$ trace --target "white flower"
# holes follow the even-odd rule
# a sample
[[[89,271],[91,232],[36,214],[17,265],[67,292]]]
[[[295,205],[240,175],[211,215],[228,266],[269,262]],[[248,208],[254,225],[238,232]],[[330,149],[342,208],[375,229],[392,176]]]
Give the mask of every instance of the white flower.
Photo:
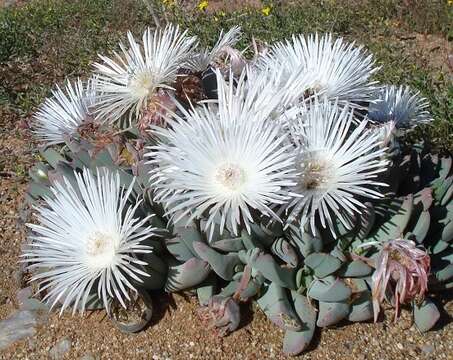
[[[46,99],[35,115],[33,125],[36,136],[41,140],[47,142],[47,145],[52,145],[64,143],[66,136],[74,135],[82,124],[93,121],[90,110],[96,98],[94,89],[95,79],[91,79],[85,87],[80,79],[73,84],[68,82],[63,90],[57,86],[56,90],[52,91],[53,96]]]
[[[141,45],[137,43],[132,34],[128,32],[129,49],[120,42],[121,54],[114,53],[115,57],[112,59],[105,56],[100,56],[103,62],[94,64],[96,71],[99,75],[98,88],[100,94],[100,99],[97,103],[99,110],[98,116],[108,118],[112,121],[117,120],[130,109],[130,117],[135,113],[136,117],[146,105],[147,100],[155,93],[158,88],[170,88],[175,81],[179,69],[184,66],[193,49],[196,38],[187,36],[187,31],[181,32],[178,27],[170,24],[163,29],[153,31],[149,28],[144,32]]]
[[[349,107],[362,107],[362,102],[370,101],[372,95],[376,88],[375,83],[370,81],[371,75],[379,69],[374,67],[372,56],[367,54],[361,46],[355,47],[354,43],[346,44],[341,37],[334,41],[329,33],[319,38],[318,34],[304,37],[303,35],[293,36],[292,41],[278,42],[271,47],[269,52],[262,57],[257,65],[262,68],[266,67],[277,70],[285,69],[287,75],[299,73],[303,76],[311,75],[311,80],[307,95],[315,94],[323,94],[330,100],[338,99],[339,104],[349,103]],[[305,94],[297,94],[301,96]]]
[[[384,123],[392,122],[396,128],[410,128],[421,123],[426,123],[433,120],[427,109],[429,105],[427,100],[419,96],[419,92],[412,92],[408,86],[402,86],[398,87],[389,85],[381,89],[376,102],[370,104],[369,109],[369,118],[375,122]]]
[[[194,54],[188,61],[188,68],[195,72],[201,72],[206,70],[211,65],[212,65],[218,61],[224,56],[229,56],[233,64],[239,65],[243,59],[240,52],[233,48],[240,39],[241,35],[241,28],[238,26],[234,26],[226,33],[222,30],[216,43],[211,50],[205,48],[202,52]]]
[[[240,77],[236,89],[232,83],[227,84],[218,70],[217,72],[218,89],[219,95],[218,106],[214,104],[200,106],[187,111],[180,107],[181,115],[168,120],[170,126],[166,129],[158,128],[154,129],[161,141],[147,155],[156,166],[151,172],[151,179],[156,190],[155,200],[164,203],[169,214],[173,215],[175,223],[187,213],[191,219],[208,218],[204,230],[209,232],[211,238],[215,223],[219,223],[221,233],[226,225],[233,233],[238,234],[238,225],[244,225],[248,231],[254,219],[252,212],[253,208],[264,215],[276,217],[270,206],[283,203],[286,198],[286,187],[293,185],[293,157],[288,152],[287,135],[282,133],[278,122],[265,119],[279,102],[277,98],[265,103],[256,94],[252,94],[254,101],[250,101],[244,83],[245,74]],[[268,98],[264,89],[263,94],[264,98]]]
[[[247,81],[245,83],[247,95],[245,99],[257,109],[273,109],[272,118],[285,121],[287,116],[292,117],[289,114],[294,112],[299,107],[300,101],[300,94],[302,94],[308,89],[310,82],[310,75],[298,72],[294,72],[287,75],[285,69],[258,68],[247,66],[245,72]],[[274,104],[271,106],[265,106],[269,103]]]
[[[291,130],[296,152],[296,167],[299,171],[297,184],[290,192],[292,198],[284,207],[288,213],[288,224],[299,219],[302,226],[309,221],[311,229],[315,232],[315,219],[317,213],[321,224],[325,229],[327,224],[335,237],[333,226],[335,216],[343,223],[346,228],[350,227],[346,218],[348,214],[360,213],[360,208],[366,208],[357,197],[376,198],[383,196],[373,188],[383,185],[375,180],[377,174],[386,170],[386,161],[381,158],[386,150],[380,146],[381,138],[377,132],[365,129],[367,124],[366,120],[361,121],[357,127],[353,128],[353,112],[346,106],[340,107],[335,103],[325,100],[320,103],[316,101],[308,106],[293,124]]]
[[[47,289],[46,301],[51,302],[52,308],[60,298],[63,303],[61,313],[67,306],[73,306],[73,314],[79,308],[83,312],[89,295],[96,289],[99,297],[108,311],[110,298],[115,298],[125,307],[124,298],[129,299],[128,289],[135,290],[131,280],[142,282],[139,276],[149,276],[139,268],[146,263],[138,259],[136,255],[151,252],[149,246],[143,245],[142,241],[153,235],[154,228],[144,226],[149,218],[139,219],[133,217],[140,202],[130,207],[127,203],[133,184],[126,190],[121,188],[119,174],[111,174],[107,170],[97,171],[96,177],[86,168],[81,174],[74,172],[75,180],[71,181],[67,178],[55,184],[51,189],[53,196],[45,199],[45,205],[36,208],[38,224],[27,224],[32,230],[31,241],[23,255],[31,270],[37,270],[31,280],[40,282],[42,290]]]

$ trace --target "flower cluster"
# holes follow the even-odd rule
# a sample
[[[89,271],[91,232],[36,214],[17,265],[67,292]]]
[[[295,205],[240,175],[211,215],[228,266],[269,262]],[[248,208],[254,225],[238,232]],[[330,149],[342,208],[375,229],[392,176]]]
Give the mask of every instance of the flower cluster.
[[[258,304],[276,303],[298,288],[291,298],[294,304],[305,304],[300,294],[320,301],[320,318],[328,301],[313,289],[327,285],[357,244],[354,239],[373,227],[364,223],[371,205],[385,200],[389,183],[386,177],[394,163],[386,146],[389,137],[400,136],[392,128],[408,128],[430,120],[426,101],[407,88],[381,87],[372,77],[377,70],[372,57],[364,48],[328,34],[299,35],[259,50],[255,43],[255,57],[248,59],[235,47],[242,35],[239,26],[222,33],[212,49],[199,47],[197,38],[172,25],[156,30],[147,29],[139,42],[130,32],[117,51],[95,63],[93,76],[86,82],[80,81],[55,90],[35,114],[34,133],[48,148],[42,152],[47,164],[38,165],[30,193],[37,215],[37,222],[29,225],[32,236],[23,256],[46,301],[84,312],[89,298],[95,296],[107,310],[120,304],[125,308],[144,289],[180,290],[200,286],[211,271],[232,284],[232,292],[214,296],[203,305],[214,304],[223,317],[226,306],[234,323],[225,334],[238,324],[239,301],[263,294]],[[375,310],[395,283],[394,305],[423,296],[427,289],[428,255],[397,235],[384,244],[376,262],[372,288]],[[300,316],[284,307],[272,310],[262,305],[269,318],[285,330],[299,332]],[[286,319],[275,317],[274,310]]]

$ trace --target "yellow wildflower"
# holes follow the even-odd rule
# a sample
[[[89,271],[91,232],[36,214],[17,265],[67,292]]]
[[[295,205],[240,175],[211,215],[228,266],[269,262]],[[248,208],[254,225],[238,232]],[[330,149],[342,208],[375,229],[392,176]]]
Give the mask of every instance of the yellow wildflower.
[[[269,16],[269,15],[271,11],[271,7],[269,6],[265,6],[267,7],[262,8],[261,11],[264,16]]]
[[[198,6],[197,6],[200,11],[204,11],[208,6],[209,5],[208,1],[204,0],[199,2]]]

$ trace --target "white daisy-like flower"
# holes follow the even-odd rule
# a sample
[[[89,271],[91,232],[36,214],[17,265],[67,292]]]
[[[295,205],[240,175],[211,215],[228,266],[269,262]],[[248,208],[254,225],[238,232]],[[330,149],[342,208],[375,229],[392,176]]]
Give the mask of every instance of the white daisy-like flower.
[[[308,106],[292,125],[291,131],[296,153],[296,167],[298,171],[297,185],[290,190],[291,199],[284,207],[288,215],[288,223],[299,220],[303,227],[308,221],[313,232],[315,231],[315,219],[318,214],[322,227],[328,226],[334,236],[333,220],[336,216],[346,228],[350,227],[346,216],[361,212],[360,208],[366,208],[359,198],[378,198],[382,196],[375,187],[386,185],[375,181],[378,173],[385,171],[387,163],[383,158],[386,149],[381,146],[381,136],[374,131],[366,129],[367,121],[363,120],[354,129],[352,125],[354,121],[353,112],[346,106],[341,107],[324,99],[323,103],[316,101]]]
[[[76,172],[74,183],[65,178],[60,182],[56,182],[51,189],[53,196],[45,199],[45,205],[36,207],[38,224],[28,224],[32,231],[31,242],[22,255],[34,274],[30,281],[40,282],[41,291],[48,289],[44,300],[50,302],[52,307],[60,300],[62,304],[61,312],[70,305],[74,314],[79,307],[83,313],[89,295],[96,291],[108,311],[109,300],[115,298],[125,307],[125,298],[131,300],[127,290],[137,291],[131,281],[142,282],[140,276],[150,276],[139,268],[147,264],[137,258],[137,254],[148,253],[152,250],[141,242],[154,234],[155,229],[145,225],[149,217],[143,219],[133,218],[140,201],[133,206],[127,204],[133,184],[126,190],[121,187],[119,174],[109,173],[106,169],[98,170],[96,176],[86,168],[81,174]]]
[[[246,66],[245,71],[247,81],[244,84],[247,93],[246,100],[256,111],[270,109],[272,113],[266,114],[265,118],[270,118],[281,123],[284,128],[288,127],[286,123],[295,117],[300,111],[300,95],[306,92],[310,85],[310,75],[297,72],[287,75],[284,69],[272,69],[268,68],[258,69],[252,66]],[[271,107],[264,104],[273,104]]]
[[[311,75],[311,80],[308,95],[316,93],[326,96],[329,100],[336,101],[340,104],[347,104],[351,107],[364,107],[362,103],[370,101],[376,88],[375,83],[369,79],[378,69],[374,65],[372,55],[365,52],[361,46],[356,47],[354,43],[347,44],[341,37],[334,41],[331,34],[326,34],[321,37],[317,34],[305,36],[301,35],[293,36],[291,41],[279,42],[273,45],[270,49],[258,62],[259,67],[266,67],[277,70],[284,69],[288,75],[298,71],[302,76]]]
[[[235,26],[225,33],[222,29],[216,43],[211,50],[205,48],[199,53],[194,54],[188,61],[188,68],[195,72],[201,72],[206,70],[209,66],[214,64],[219,61],[223,57],[230,57],[230,61],[235,67],[239,67],[244,63],[242,55],[238,50],[234,49],[234,47],[241,37],[241,29],[239,26]]]
[[[427,100],[419,95],[419,92],[414,92],[407,86],[398,86],[389,85],[382,88],[379,93],[377,101],[370,104],[369,109],[369,118],[373,121],[380,123],[393,123],[394,127],[399,128],[411,128],[419,124],[431,122],[432,118],[428,110],[429,104]]]
[[[239,116],[241,112],[245,111],[249,113],[253,113],[256,119],[269,119],[280,123],[287,120],[287,114],[293,111],[294,104],[298,104],[298,98],[293,94],[303,91],[307,86],[309,79],[296,73],[288,78],[284,76],[282,71],[258,70],[252,67],[246,66],[239,76],[234,78],[234,81],[225,81],[220,71],[216,70],[218,93],[218,105],[224,107],[223,113],[230,114],[231,118]],[[239,100],[232,102],[228,100],[233,96],[233,91]],[[233,75],[231,74],[226,78],[233,79]]]
[[[148,155],[155,167],[151,172],[151,180],[156,189],[155,200],[163,203],[175,223],[184,216],[189,215],[190,220],[203,218],[207,219],[204,229],[211,238],[215,223],[220,224],[220,232],[227,226],[233,233],[238,234],[238,227],[243,225],[248,231],[254,219],[253,208],[266,216],[277,217],[271,208],[276,204],[282,204],[286,199],[286,188],[295,184],[293,180],[293,156],[288,151],[287,134],[282,133],[278,122],[266,119],[278,103],[278,99],[265,103],[254,95],[254,99],[262,106],[260,110],[247,99],[248,94],[244,85],[244,75],[239,79],[237,88],[231,83],[226,83],[218,70],[217,75],[219,97],[218,104],[201,105],[187,112],[182,106],[178,107],[182,115],[168,120],[170,124],[168,129],[155,128],[155,132],[161,140],[158,145],[150,148]],[[263,96],[267,99],[266,89],[263,89]]]
[[[147,100],[154,95],[159,88],[171,88],[176,79],[178,70],[185,66],[186,62],[193,50],[197,38],[187,36],[187,31],[181,32],[178,26],[170,24],[163,29],[152,30],[148,28],[143,35],[141,45],[136,42],[131,32],[127,33],[129,48],[120,42],[121,54],[114,53],[115,57],[111,58],[99,55],[103,63],[94,63],[98,79],[97,85],[100,95],[98,103],[98,116],[108,118],[112,121],[118,120],[122,115],[131,109],[131,117],[134,113],[137,117],[147,104]]]
[[[73,83],[68,82],[63,89],[57,86],[52,93],[52,97],[47,98],[34,116],[34,120],[33,124],[34,132],[39,139],[50,145],[60,144],[65,142],[65,137],[70,136],[75,134],[80,126],[93,120],[91,109],[96,99],[95,87],[96,79],[92,78],[85,86],[80,79]]]

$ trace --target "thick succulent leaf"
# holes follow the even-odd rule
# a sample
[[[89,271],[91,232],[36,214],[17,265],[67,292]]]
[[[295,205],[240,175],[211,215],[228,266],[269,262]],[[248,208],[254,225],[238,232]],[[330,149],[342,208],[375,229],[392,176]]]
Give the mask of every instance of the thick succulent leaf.
[[[414,304],[414,320],[417,327],[421,332],[425,332],[429,330],[434,327],[434,326],[440,318],[440,314],[438,309],[436,305],[427,297],[420,306]]]
[[[373,235],[373,239],[377,241],[384,242],[392,239],[399,238],[406,228],[410,220],[413,208],[413,195],[409,195],[402,200],[397,200],[392,204],[390,204],[390,209],[396,206],[397,210],[395,214],[387,221],[380,226],[378,231]]]
[[[302,229],[298,226],[294,225],[289,225],[289,236],[291,240],[291,244],[296,248],[303,257],[307,257],[310,254],[314,252],[319,252],[322,250],[323,246],[322,240],[319,235],[313,236],[308,230]]]
[[[433,269],[432,272],[436,282],[447,282],[453,279],[453,263],[451,263],[447,265],[440,269]]]
[[[232,281],[222,290],[221,294],[224,296],[232,296],[237,293],[237,297],[238,295],[240,300],[244,302],[253,297],[259,293],[265,281],[264,277],[258,274],[257,276],[251,278],[244,289],[238,292],[242,277],[244,273],[242,272],[240,273],[236,273],[234,277],[234,281]]]
[[[314,272],[315,276],[319,278],[323,278],[336,272],[342,265],[341,261],[337,258],[329,254],[321,253],[313,253],[305,258],[305,265],[312,269]]]
[[[255,247],[265,248],[269,248],[274,241],[275,237],[280,236],[280,228],[275,228],[267,229],[264,225],[260,224],[251,224],[251,229],[252,231],[251,236],[254,244],[258,245]],[[245,239],[245,243],[249,241],[248,239]],[[275,233],[272,232],[272,229],[274,229]],[[244,236],[244,232],[242,235]]]
[[[294,307],[298,316],[303,322],[302,326],[304,327],[299,332],[287,330],[283,341],[283,350],[285,354],[293,356],[297,355],[304,351],[309,345],[313,337],[316,327],[317,311],[308,301],[306,297],[292,290],[291,294],[293,301]]]
[[[291,269],[280,266],[271,255],[263,252],[258,249],[256,249],[248,252],[248,264],[255,270],[262,274],[267,280],[274,282],[280,286],[285,287],[292,289],[296,289],[295,283],[295,279],[296,273],[295,269]]]
[[[453,176],[450,176],[450,177],[444,180],[441,179],[437,179],[433,184],[434,193],[434,197],[438,203],[439,202],[441,205],[445,205],[449,202],[447,201],[443,201],[444,196],[448,201],[449,196],[448,192],[449,193],[453,184]]]
[[[329,277],[323,279],[315,280],[312,284],[308,291],[307,296],[316,300],[326,302],[342,302],[348,299],[352,292],[350,288],[342,281],[333,277]]]
[[[453,221],[449,221],[444,227],[442,230],[441,237],[442,241],[447,242],[447,243],[452,241],[453,239]]]
[[[148,264],[143,266],[143,271],[146,272],[149,276],[138,275],[142,282],[136,282],[137,285],[141,287],[149,290],[153,290],[162,289],[166,282],[168,270],[167,264],[158,256],[154,253],[143,254],[143,260]]]
[[[415,225],[410,231],[414,236],[417,243],[422,244],[428,233],[431,224],[430,220],[431,218],[429,211],[422,211],[419,216],[417,221]]]
[[[195,257],[199,258],[198,253],[194,250],[193,245],[194,242],[199,242],[203,241],[201,233],[200,233],[193,223],[188,226],[184,226],[180,225],[185,223],[183,219],[174,226],[173,232],[182,240],[193,255]]]
[[[354,299],[351,304],[351,308],[350,312],[347,317],[347,320],[355,322],[359,322],[366,321],[372,319],[374,315],[373,310],[371,293],[369,291],[365,291],[360,294],[358,298]]]
[[[360,260],[353,260],[353,261],[345,263],[342,268],[339,272],[339,276],[344,277],[362,277],[370,275],[373,271],[373,269],[368,265],[362,261]]]
[[[215,276],[211,273],[205,281],[199,286],[198,286],[196,290],[198,299],[201,306],[207,306],[211,297],[215,295],[217,284],[217,280]]]
[[[408,224],[411,217],[413,208],[414,208],[413,197],[411,194],[400,200],[395,200],[389,205],[388,209],[384,208],[384,212],[389,211],[394,212],[390,219],[386,221],[380,226],[375,234],[373,234],[373,240],[383,242],[401,237]]]
[[[435,255],[440,253],[447,249],[449,247],[449,243],[445,242],[446,241],[439,240],[430,248],[432,254]]]
[[[322,327],[326,327],[334,325],[338,323],[347,317],[350,311],[350,305],[346,302],[323,302],[319,301],[319,312],[317,322],[317,326]]]
[[[298,264],[299,260],[296,252],[294,248],[283,238],[277,238],[274,242],[271,247],[271,252],[277,256],[289,266],[295,268]]]
[[[243,230],[241,233],[241,239],[245,250],[252,250],[256,248],[263,250],[264,250],[264,246],[260,241],[258,237],[254,236],[252,236],[245,231]]]
[[[200,258],[209,263],[214,272],[218,275],[225,280],[232,280],[233,276],[235,273],[235,267],[241,263],[241,262],[237,254],[230,254],[224,255],[218,252],[211,248],[206,244],[202,242],[194,242],[193,245],[194,249]]]
[[[296,288],[298,292],[303,293],[307,290],[313,281],[314,279],[313,275],[311,270],[305,267],[301,268],[300,267],[296,274]]]
[[[339,260],[341,261],[339,262],[346,262],[347,260],[347,258],[343,250],[340,248],[341,246],[340,242],[342,241],[341,239],[338,245],[334,247],[330,253],[330,255],[331,255]]]
[[[208,263],[202,260],[195,258],[193,258],[182,264],[171,264],[169,268],[167,281],[165,285],[165,290],[168,292],[174,292],[184,290],[190,288],[199,284],[205,280],[211,272],[211,268]]]
[[[240,279],[235,279],[235,280],[228,282],[228,283],[225,287],[221,289],[220,294],[221,296],[226,297],[232,297],[236,292],[238,288],[240,283]]]
[[[66,162],[65,158],[58,152],[51,148],[49,148],[44,150],[40,151],[41,156],[45,159],[47,163],[51,165],[55,169],[59,162]]]
[[[83,149],[81,145],[75,142],[68,142],[66,143],[70,151],[70,155],[75,167],[80,168],[86,167],[91,168],[91,158],[88,152]]]
[[[295,311],[292,306],[286,289],[280,286],[275,283],[271,283],[266,290],[263,296],[257,299],[257,303],[271,321],[279,327],[285,330],[298,331],[302,330],[302,325]]]
[[[452,183],[453,177],[451,177],[452,180],[450,180],[450,185],[443,196],[441,201],[439,205],[444,206],[450,203],[453,197],[453,181]]]
[[[410,232],[413,236],[413,240],[420,244],[422,244],[429,231],[431,223],[431,216],[429,210],[432,204],[433,200],[432,196],[432,192],[430,188],[426,188],[416,194],[414,198],[414,206],[411,218],[406,228],[406,232]]]
[[[348,286],[351,289],[352,293],[352,298],[356,297],[358,293],[359,295],[363,292],[368,290],[366,279],[368,279],[368,277],[364,277],[366,278],[344,278],[343,281],[347,287]]]
[[[211,243],[211,247],[218,250],[225,252],[237,252],[245,249],[243,242],[243,240],[240,236],[239,238],[235,238],[223,239]]]
[[[260,277],[257,277],[252,279],[248,282],[247,287],[243,290],[239,292],[239,299],[244,302],[260,293],[260,291],[262,287],[264,282],[264,278]]]
[[[178,236],[170,239],[166,239],[166,242],[165,242],[167,250],[180,262],[184,262],[194,257],[197,257],[192,252],[184,241]]]
[[[440,166],[439,173],[438,177],[441,179],[446,179],[451,173],[453,169],[453,159],[450,154],[450,156],[441,156],[439,160],[440,160]]]
[[[41,198],[48,197],[52,197],[52,193],[49,188],[49,187],[44,186],[34,182],[29,185],[27,192],[31,198],[35,200]]]
[[[112,158],[110,153],[107,149],[103,149],[95,154],[92,159],[94,165],[100,167],[104,166],[112,168],[116,167],[116,165]]]
[[[429,210],[433,203],[434,198],[433,200],[432,189],[428,187],[421,190],[417,193],[415,194],[414,199],[414,204],[421,204],[423,208],[419,210],[420,212]]]

